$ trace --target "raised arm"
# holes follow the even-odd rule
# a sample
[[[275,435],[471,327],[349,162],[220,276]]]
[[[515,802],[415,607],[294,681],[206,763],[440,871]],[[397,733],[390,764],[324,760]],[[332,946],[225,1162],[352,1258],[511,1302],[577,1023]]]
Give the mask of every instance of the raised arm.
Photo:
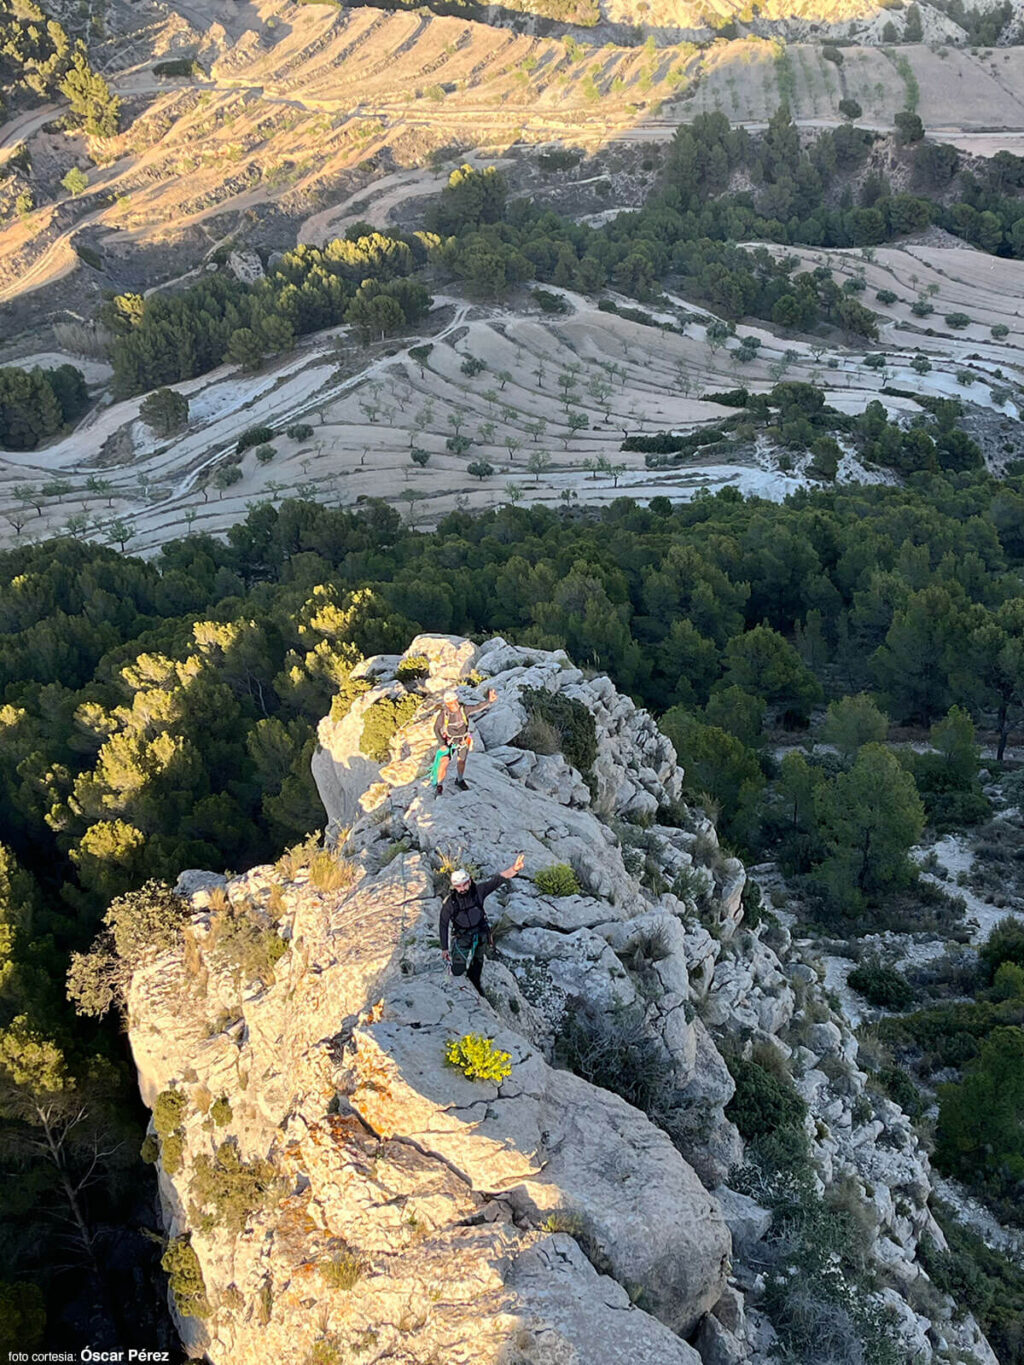
[[[515,861],[498,875],[504,879],[512,879],[521,871],[524,864],[524,853],[519,853]]]
[[[464,707],[467,715],[474,715],[486,709],[497,700],[497,693],[493,688],[488,691],[486,699],[480,702],[469,705]]]

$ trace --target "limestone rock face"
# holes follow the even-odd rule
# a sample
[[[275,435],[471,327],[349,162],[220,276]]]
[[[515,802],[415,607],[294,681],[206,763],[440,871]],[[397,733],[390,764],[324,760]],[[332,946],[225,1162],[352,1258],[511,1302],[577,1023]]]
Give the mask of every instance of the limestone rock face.
[[[182,1300],[175,1310],[187,1347],[217,1365],[304,1365],[308,1358],[581,1365],[697,1365],[692,1339],[727,1289],[730,1233],[708,1182],[720,1181],[743,1151],[721,1111],[733,1091],[728,1071],[693,1006],[710,989],[715,957],[696,919],[733,926],[738,912],[735,869],[703,865],[716,852],[703,821],[678,805],[682,779],[669,741],[604,678],[587,679],[561,654],[420,635],[403,655],[367,660],[358,670],[370,689],[321,725],[314,772],[335,832],[338,875],[326,877],[294,856],[231,879],[190,871],[177,888],[193,906],[180,943],[137,970],[129,994],[129,1033],[146,1104],[177,1091],[176,1127],[160,1132],[159,1184],[169,1236],[188,1239],[204,1281],[206,1305]],[[629,1024],[642,1036],[680,1118],[676,1139],[608,1087],[559,1064],[561,1030],[584,1005],[598,1030]],[[487,902],[499,949],[485,968],[486,999],[446,972],[436,936],[446,868],[462,862],[486,876],[508,867],[521,850],[525,868]],[[599,755],[590,773],[579,773],[560,752],[539,754],[514,744],[528,721],[530,687],[578,700],[593,714]],[[475,720],[468,789],[437,796],[426,782],[439,692],[455,685],[468,703],[495,689],[499,699]],[[365,714],[378,699],[420,699],[382,764],[360,752]],[[474,1033],[510,1056],[508,1076],[473,1080],[446,1062],[446,1044]],[[699,1111],[724,1154],[699,1175],[681,1153],[685,1115]],[[537,881],[555,863],[574,869],[577,888],[560,897]],[[669,808],[677,824],[656,823]]]
[[[167,1232],[185,1268],[171,1283],[181,1335],[190,1353],[218,1365],[303,1365],[347,1361],[436,1365],[770,1365],[775,1332],[760,1306],[777,1238],[770,1211],[738,1189],[749,1176],[742,1139],[724,1112],[736,1089],[720,1048],[788,1067],[806,1104],[811,1184],[859,1201],[869,1256],[885,1285],[871,1299],[893,1319],[909,1360],[936,1365],[954,1351],[990,1365],[996,1360],[972,1318],[956,1319],[951,1301],[932,1324],[912,1307],[937,1295],[916,1255],[921,1237],[945,1244],[932,1212],[929,1160],[905,1113],[870,1089],[849,1024],[828,1005],[815,968],[779,917],[744,926],[745,869],[721,850],[711,821],[680,803],[683,777],[668,739],[605,677],[587,677],[561,653],[423,634],[404,653],[365,660],[353,673],[366,690],[321,721],[313,770],[330,820],[326,845],[234,877],[189,869],[177,886],[190,905],[178,944],[139,966],[127,994],[129,1033],[144,1101],[155,1110],[158,1182]],[[524,868],[487,901],[497,949],[484,968],[485,997],[447,972],[440,955],[437,915],[456,864],[485,877],[509,868],[520,851]],[[450,782],[439,798],[428,781],[440,694],[454,687],[467,704],[497,698],[474,717],[467,791]],[[483,1080],[447,1063],[448,1045],[470,1034],[489,1040],[508,1063]],[[366,715],[380,701],[374,728],[375,757],[362,753]]]

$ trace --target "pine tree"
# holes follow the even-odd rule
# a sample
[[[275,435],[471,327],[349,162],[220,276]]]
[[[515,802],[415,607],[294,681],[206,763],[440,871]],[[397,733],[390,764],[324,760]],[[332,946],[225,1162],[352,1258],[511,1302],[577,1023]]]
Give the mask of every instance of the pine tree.
[[[69,100],[73,114],[90,135],[102,137],[112,137],[119,131],[122,102],[112,91],[104,78],[91,69],[84,51],[80,50],[75,53],[71,68],[60,84],[61,91]]]

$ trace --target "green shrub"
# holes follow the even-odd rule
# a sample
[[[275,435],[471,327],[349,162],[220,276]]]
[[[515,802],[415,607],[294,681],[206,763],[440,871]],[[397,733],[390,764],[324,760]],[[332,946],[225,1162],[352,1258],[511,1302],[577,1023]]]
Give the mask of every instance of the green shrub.
[[[304,423],[297,423],[286,428],[286,435],[291,439],[298,441],[308,440],[314,434],[314,429],[311,425]]]
[[[1024,968],[1015,963],[1007,961],[1000,964],[996,971],[991,991],[992,996],[998,1000],[1024,1000]]]
[[[382,869],[387,866],[397,858],[413,850],[413,846],[409,838],[403,838],[391,841],[380,856],[380,865]]]
[[[211,1310],[199,1261],[188,1235],[183,1235],[170,1241],[161,1259],[161,1267],[169,1275],[169,1284],[177,1310],[183,1316],[204,1319],[210,1315]]]
[[[734,1056],[725,1058],[736,1086],[735,1094],[726,1107],[725,1114],[736,1126],[745,1140],[753,1142],[771,1137],[784,1129],[802,1129],[808,1108],[788,1078],[783,1078],[756,1061]]]
[[[275,457],[277,452],[274,446],[270,444],[261,444],[255,448],[254,455],[258,462],[262,464],[269,464]]]
[[[959,1001],[922,1009],[908,1015],[892,1016],[878,1021],[877,1032],[883,1042],[900,1052],[916,1051],[919,1055],[917,1064],[922,1076],[951,1067],[959,1069],[979,1055],[983,1041],[1000,1026],[1024,1027],[1024,1003],[1014,1000],[995,1001],[988,999],[975,1002]]]
[[[570,309],[563,296],[544,289],[536,288],[531,291],[531,297],[542,311],[551,314],[566,314]]]
[[[991,817],[992,807],[988,798],[980,791],[960,791],[932,792],[924,791],[922,795],[929,825],[938,833],[957,831],[983,822]]]
[[[971,320],[969,316],[961,312],[951,312],[945,316],[945,322],[950,328],[957,329],[965,328],[970,324]]]
[[[1024,967],[1024,922],[1018,918],[1008,916],[999,922],[990,932],[986,941],[979,949],[979,961],[986,983],[992,983],[999,968],[1005,961]]]
[[[555,1057],[559,1064],[595,1085],[613,1092],[657,1121],[665,1115],[670,1094],[673,1070],[670,1060],[646,1027],[640,1010],[625,1008],[606,1014],[579,997],[567,1000],[555,1046]]]
[[[258,446],[271,441],[274,435],[273,429],[266,425],[258,425],[247,429],[241,434],[236,443],[236,454],[241,454],[250,447]]]
[[[911,1003],[914,993],[907,979],[897,970],[887,966],[877,959],[866,959],[848,976],[848,984],[872,1004],[889,1010],[901,1010]]]
[[[214,1157],[202,1154],[196,1158],[189,1190],[192,1201],[190,1215],[194,1224],[204,1232],[217,1228],[232,1236],[240,1235],[253,1214],[265,1207],[279,1187],[277,1171],[271,1162],[257,1158],[247,1162],[243,1160],[235,1142],[228,1139],[219,1146]]]
[[[448,1040],[445,1047],[445,1063],[461,1071],[468,1078],[499,1083],[510,1075],[512,1070],[510,1054],[495,1048],[492,1039],[469,1033],[461,1038]]]
[[[60,183],[72,196],[78,196],[88,188],[88,179],[84,172],[77,166],[73,166],[62,179]]]
[[[741,902],[743,909],[743,925],[750,929],[756,928],[761,922],[765,912],[762,889],[758,883],[748,878],[745,883],[741,897]]]
[[[540,719],[553,727],[560,737],[562,751],[567,761],[583,775],[589,773],[597,756],[596,724],[592,712],[583,703],[563,695],[536,688],[522,688],[518,697],[527,711],[528,720]],[[525,730],[512,742],[522,747],[530,747],[520,742]]]
[[[261,928],[243,912],[227,913],[217,918],[211,940],[211,952],[220,961],[237,972],[244,983],[257,979],[268,981],[272,979],[274,966],[288,950],[288,944],[274,928]]]
[[[150,879],[140,889],[115,897],[103,918],[106,931],[100,934],[88,954],[72,953],[67,982],[68,995],[81,1015],[102,1016],[114,1005],[124,1005],[126,990],[136,967],[153,953],[177,945],[184,919],[190,908],[187,901],[173,892],[165,883]]]
[[[160,1150],[159,1143],[156,1137],[152,1134],[147,1134],[143,1140],[140,1149],[140,1159],[146,1164],[152,1165],[156,1163],[159,1158]]]
[[[98,251],[84,243],[76,240],[72,242],[72,248],[78,256],[84,263],[97,270],[103,270],[103,258]]]
[[[876,1078],[886,1093],[910,1118],[914,1119],[920,1116],[925,1107],[920,1091],[906,1070],[897,1066],[889,1066],[882,1069]]]
[[[152,68],[153,75],[160,77],[185,77],[194,75],[198,76],[205,75],[205,71],[197,60],[190,58],[183,57],[169,59],[158,62]]]
[[[429,658],[425,655],[420,654],[407,656],[401,660],[395,672],[396,679],[404,684],[418,680],[429,675],[430,667]]]
[[[363,754],[379,763],[386,763],[390,756],[390,744],[396,733],[412,719],[420,705],[420,698],[414,695],[405,695],[398,698],[384,697],[370,706],[364,714],[360,749]]]
[[[936,1129],[935,1164],[946,1173],[960,1178],[997,1200],[1014,1201],[1024,1180],[1024,1129],[1020,1118],[1024,1105],[1024,1029],[1016,1026],[995,1027],[981,1045],[979,1055],[967,1065],[960,1084],[943,1084],[938,1089],[940,1111]]]
[[[337,1337],[330,1336],[322,1338],[314,1343],[304,1360],[303,1365],[345,1365],[345,1353],[343,1345]]]
[[[574,869],[566,863],[552,865],[538,871],[534,879],[534,883],[542,894],[559,897],[579,894],[581,887]]]
[[[1007,1255],[990,1247],[975,1233],[957,1220],[952,1209],[941,1203],[932,1203],[933,1211],[948,1244],[948,1249],[941,1251],[930,1237],[922,1237],[918,1249],[919,1259],[936,1287],[954,1299],[960,1319],[968,1312],[973,1313],[1002,1365],[1024,1365],[1024,1269]]]
[[[336,723],[342,720],[347,715],[356,699],[371,688],[371,683],[364,677],[354,677],[349,674],[340,685],[331,702],[330,717],[332,721]]]
[[[161,1141],[160,1148],[160,1159],[165,1173],[169,1176],[177,1175],[182,1170],[184,1159],[184,1136],[180,1133],[173,1133]]]
[[[232,1107],[226,1096],[221,1096],[211,1107],[209,1113],[215,1125],[219,1127],[225,1126],[231,1122],[233,1115]]]
[[[187,1096],[181,1090],[169,1089],[158,1094],[153,1110],[153,1121],[156,1134],[161,1138],[168,1137],[181,1126],[188,1105]]]
[[[338,1252],[329,1260],[320,1263],[318,1267],[319,1272],[326,1285],[335,1290],[350,1291],[360,1279],[365,1267],[361,1258],[348,1252]]]

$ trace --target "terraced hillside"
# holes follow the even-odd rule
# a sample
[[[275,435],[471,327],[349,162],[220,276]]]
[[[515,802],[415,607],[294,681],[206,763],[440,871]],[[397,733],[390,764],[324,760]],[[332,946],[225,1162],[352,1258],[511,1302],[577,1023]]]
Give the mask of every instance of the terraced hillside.
[[[664,141],[679,123],[712,108],[756,128],[785,100],[800,123],[841,123],[840,101],[859,104],[864,126],[889,129],[898,110],[915,109],[936,136],[990,154],[993,128],[1008,131],[998,144],[1012,147],[1024,128],[1024,49],[956,47],[965,32],[933,9],[926,12],[931,43],[879,47],[889,11],[876,12],[859,26],[853,45],[838,48],[755,35],[697,43],[650,20],[642,32],[595,29],[544,35],[421,11],[222,1],[206,7],[147,4],[111,16],[127,27],[97,44],[95,60],[124,102],[123,130],[114,138],[71,136],[56,125],[60,104],[17,111],[0,133],[0,294],[8,338],[66,310],[81,314],[104,288],[145,288],[196,268],[218,245],[240,234],[271,250],[314,237],[335,203],[370,191],[381,174],[424,167],[433,155],[477,149],[491,155],[513,145],[556,141],[593,150],[612,141]],[[193,75],[171,78],[154,74],[155,63],[194,63]],[[62,182],[72,169],[84,172],[87,182],[71,191]]]
[[[438,297],[429,335],[403,347],[376,347],[360,358],[323,337],[261,374],[246,377],[230,366],[179,386],[190,402],[190,428],[172,441],[160,441],[138,418],[139,399],[114,404],[45,452],[6,453],[0,466],[0,532],[8,543],[64,530],[96,534],[144,553],[193,529],[220,532],[238,520],[252,502],[297,492],[335,506],[379,496],[396,502],[418,524],[431,524],[452,508],[509,502],[606,501],[627,493],[691,498],[701,487],[734,486],[778,498],[806,482],[806,456],[790,463],[754,440],[722,457],[711,444],[670,470],[647,470],[643,454],[620,449],[627,435],[714,426],[732,410],[701,397],[742,386],[763,393],[782,380],[811,383],[841,412],[859,413],[875,398],[894,414],[919,411],[909,394],[958,398],[989,414],[996,427],[1015,422],[1022,365],[1019,312],[1024,291],[1024,262],[999,260],[937,236],[935,244],[852,252],[804,250],[807,267],[827,266],[837,279],[861,279],[883,321],[881,342],[857,347],[780,338],[770,327],[753,325],[722,341],[712,317],[679,301],[646,316],[683,330],[677,333],[600,310],[579,296],[560,290],[570,312],[554,319],[535,308],[486,307]],[[274,428],[269,458],[247,449],[239,463],[234,449],[241,433],[266,422]],[[891,479],[885,469],[867,470],[848,452],[838,468],[839,479]],[[34,504],[24,494],[56,477],[63,490]],[[239,468],[238,482],[217,488],[218,470]],[[916,317],[911,306],[926,298],[935,316]],[[950,328],[943,319],[966,311],[968,324]],[[995,468],[1006,454],[995,445],[988,454]],[[895,294],[894,302],[878,302],[877,292]]]

